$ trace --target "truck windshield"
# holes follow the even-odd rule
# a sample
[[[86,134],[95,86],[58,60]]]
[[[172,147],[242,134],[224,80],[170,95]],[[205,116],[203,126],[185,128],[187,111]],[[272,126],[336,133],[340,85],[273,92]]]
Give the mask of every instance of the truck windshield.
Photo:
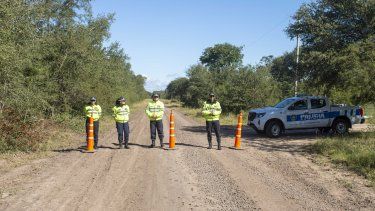
[[[280,102],[273,107],[277,108],[283,108],[290,104],[291,103],[295,101],[295,99],[287,98],[289,99],[286,99]]]

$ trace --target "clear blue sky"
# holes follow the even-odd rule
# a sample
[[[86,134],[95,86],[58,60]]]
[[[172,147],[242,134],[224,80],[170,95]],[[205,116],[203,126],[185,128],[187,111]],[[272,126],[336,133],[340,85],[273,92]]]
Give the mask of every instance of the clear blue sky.
[[[132,68],[135,73],[147,76],[146,89],[150,91],[164,89],[169,82],[177,77],[184,76],[187,69],[192,65],[198,63],[200,56],[205,48],[215,44],[227,42],[239,46],[244,45],[244,64],[256,64],[262,56],[272,55],[278,56],[295,48],[295,40],[290,40],[285,33],[284,30],[291,21],[291,17],[302,4],[312,0],[96,0],[92,2],[94,15],[100,14],[115,13],[115,21],[110,29],[111,33],[110,41],[118,41],[131,59]]]

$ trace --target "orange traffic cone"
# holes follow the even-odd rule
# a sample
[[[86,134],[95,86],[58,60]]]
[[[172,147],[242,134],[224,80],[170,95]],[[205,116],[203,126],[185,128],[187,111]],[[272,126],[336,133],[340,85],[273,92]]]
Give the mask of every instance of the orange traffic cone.
[[[238,117],[238,121],[235,137],[235,141],[234,145],[235,149],[240,149],[241,145],[241,141],[242,125],[242,113],[241,111]]]
[[[172,111],[171,109],[170,120],[170,132],[169,143],[169,147],[170,149],[174,149],[175,145],[176,138],[175,135],[174,118],[173,109]]]
[[[87,152],[94,152],[94,125],[93,121],[94,123],[93,117],[89,117],[89,127],[87,135]]]

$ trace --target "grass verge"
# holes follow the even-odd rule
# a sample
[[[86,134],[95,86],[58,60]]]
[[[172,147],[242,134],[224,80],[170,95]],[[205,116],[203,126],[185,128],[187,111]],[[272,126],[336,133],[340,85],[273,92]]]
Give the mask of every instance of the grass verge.
[[[314,153],[328,157],[330,161],[337,165],[342,166],[359,174],[370,180],[372,186],[375,186],[375,131],[371,131],[369,132],[353,132],[346,136],[340,137],[328,137],[317,141],[312,147]]]
[[[375,105],[373,104],[369,104],[364,106],[365,116],[369,117],[368,118],[367,120],[366,118],[366,122],[370,124],[375,124]]]

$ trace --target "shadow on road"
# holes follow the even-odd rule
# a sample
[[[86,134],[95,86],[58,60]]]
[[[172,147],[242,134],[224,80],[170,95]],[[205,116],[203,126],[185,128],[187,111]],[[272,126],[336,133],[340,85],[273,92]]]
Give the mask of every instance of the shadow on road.
[[[81,146],[77,148],[71,148],[63,149],[51,150],[54,152],[66,153],[75,151],[82,152],[86,149],[86,146]]]
[[[294,130],[288,131],[280,137],[274,139],[270,138],[265,135],[261,134],[257,134],[253,129],[247,126],[242,126],[242,141],[244,146],[250,146],[259,150],[270,152],[277,151],[283,152],[287,152],[292,154],[297,153],[299,154],[304,153],[311,153],[311,145],[318,137],[322,137],[325,135],[317,135],[316,131],[315,129],[303,130]],[[236,127],[232,125],[221,125],[221,134],[223,141],[228,141],[228,139],[232,138],[234,143],[234,140]],[[205,126],[186,126],[181,128],[182,130],[195,133],[199,133],[206,134]],[[213,135],[214,141],[215,139],[214,133]],[[184,145],[181,142],[180,145]]]
[[[65,153],[77,151],[82,153],[86,153],[86,150],[87,146],[85,145],[83,146],[81,146],[77,148],[69,148],[65,149],[51,150],[55,152]],[[118,148],[107,146],[99,145],[98,149],[118,149]]]
[[[176,146],[183,146],[190,147],[203,148],[207,148],[207,146],[203,146],[191,144],[185,143],[176,143]]]

